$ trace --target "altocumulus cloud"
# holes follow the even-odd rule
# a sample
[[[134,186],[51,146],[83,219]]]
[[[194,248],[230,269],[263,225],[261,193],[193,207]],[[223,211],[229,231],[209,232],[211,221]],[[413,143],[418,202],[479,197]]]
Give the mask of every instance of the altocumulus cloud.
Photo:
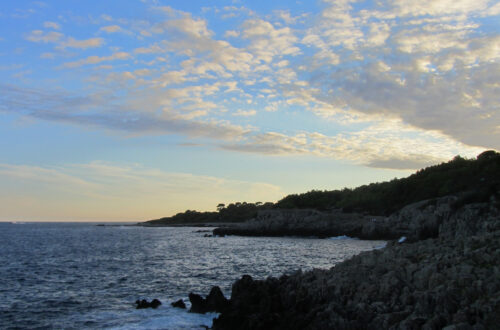
[[[100,128],[117,130],[133,134],[179,134],[194,137],[205,137],[224,140],[231,139],[238,139],[249,132],[249,129],[240,126],[228,124],[224,122],[187,120],[166,114],[157,114],[149,112],[134,111],[122,105],[111,105],[112,95],[103,96],[99,95],[82,97],[70,95],[66,92],[56,93],[39,89],[26,89],[11,85],[1,85],[0,98],[2,103],[0,110],[7,112],[21,113],[34,118]]]
[[[78,74],[86,87],[70,91],[51,90],[2,84],[0,110],[17,113],[41,119],[121,131],[130,134],[174,134],[212,140],[200,142],[225,150],[273,155],[307,155],[345,159],[365,166],[395,168],[416,168],[460,154],[471,156],[486,148],[500,149],[500,38],[498,26],[500,3],[488,0],[439,0],[343,1],[323,0],[312,12],[300,13],[285,11],[259,13],[245,7],[208,7],[196,14],[165,6],[152,5],[141,19],[127,19],[104,16],[92,22],[97,27],[86,38],[69,36],[58,23],[46,21],[41,28],[24,33],[26,42],[42,47],[53,47],[56,52],[44,57],[54,62],[62,85],[66,74]],[[309,120],[294,120],[295,113],[300,113]],[[75,50],[61,59],[58,51]],[[117,37],[130,38],[127,44],[119,43]],[[224,20],[223,30],[217,29],[219,20]],[[96,38],[96,33],[107,38]]]

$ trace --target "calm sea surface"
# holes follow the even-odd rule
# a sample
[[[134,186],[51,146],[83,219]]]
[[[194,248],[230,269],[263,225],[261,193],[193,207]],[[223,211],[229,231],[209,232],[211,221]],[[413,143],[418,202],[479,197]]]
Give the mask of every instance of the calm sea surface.
[[[88,328],[145,329],[199,329],[201,325],[210,325],[215,314],[203,315],[192,314],[170,306],[171,302],[181,298],[186,301],[190,291],[206,295],[213,285],[219,285],[228,298],[232,283],[246,273],[260,279],[292,272],[300,269],[329,268],[349,256],[384,245],[383,241],[363,241],[350,239],[258,238],[232,236],[211,238],[203,237],[205,228],[150,228],[126,226],[100,227],[94,224],[70,223],[34,223],[18,224],[0,223],[0,329],[18,328],[23,329],[80,329]],[[135,301],[142,298],[149,299],[157,298],[164,303],[157,309],[135,310]]]

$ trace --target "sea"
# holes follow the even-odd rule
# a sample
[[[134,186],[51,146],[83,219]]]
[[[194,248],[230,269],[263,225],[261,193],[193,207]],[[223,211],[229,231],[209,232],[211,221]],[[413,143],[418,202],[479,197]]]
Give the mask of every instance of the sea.
[[[0,223],[0,329],[203,329],[211,326],[215,313],[202,315],[171,307],[170,303],[182,298],[189,307],[188,294],[192,292],[206,296],[212,286],[219,285],[226,297],[230,296],[232,283],[246,274],[258,279],[292,273],[300,269],[304,271],[316,268],[329,269],[337,263],[361,252],[381,247],[386,243],[382,241],[366,241],[342,237],[327,239],[288,237],[204,237],[211,234],[211,228],[181,227],[143,227],[124,224],[116,225],[98,226],[94,223]],[[151,300],[157,298],[163,303],[156,309],[136,309],[135,301],[139,299]]]

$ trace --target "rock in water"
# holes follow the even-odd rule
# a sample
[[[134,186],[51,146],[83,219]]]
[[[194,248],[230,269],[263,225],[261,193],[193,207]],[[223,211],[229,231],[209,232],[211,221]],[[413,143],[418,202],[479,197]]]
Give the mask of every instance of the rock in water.
[[[207,312],[206,300],[198,294],[190,293],[189,295],[189,299],[191,303],[191,307],[189,311],[190,312],[195,313],[199,313],[203,314]]]
[[[150,302],[150,307],[155,309],[156,308],[161,305],[161,302],[157,299],[153,299],[151,303]]]
[[[206,299],[207,307],[210,311],[215,311],[219,313],[223,312],[227,309],[229,305],[229,301],[224,296],[219,286],[213,286],[209,294]]]
[[[156,309],[157,307],[161,305],[161,303],[158,299],[154,299],[150,302],[149,302],[145,299],[141,300],[136,300],[136,309],[152,308]]]
[[[209,294],[206,299],[197,294],[191,293],[189,295],[189,299],[191,303],[191,307],[190,312],[203,314],[209,312],[216,312],[220,313],[227,310],[229,306],[229,300],[225,298],[221,290],[218,286],[213,286]]]
[[[180,300],[171,303],[171,304],[173,307],[185,309],[186,307],[186,306],[183,300],[182,299],[178,299]]]

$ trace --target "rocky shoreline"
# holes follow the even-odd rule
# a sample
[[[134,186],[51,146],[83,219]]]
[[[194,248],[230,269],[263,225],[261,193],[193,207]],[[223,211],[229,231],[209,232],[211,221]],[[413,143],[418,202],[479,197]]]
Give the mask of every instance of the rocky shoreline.
[[[252,236],[313,236],[322,238],[340,236],[347,236],[370,240],[392,240],[405,236],[410,241],[414,241],[437,237],[440,225],[454,210],[454,206],[464,196],[446,196],[439,198],[422,201],[408,205],[399,211],[387,217],[367,215],[356,213],[346,213],[339,210],[332,210],[328,212],[313,210],[283,210],[279,209],[262,211],[258,213],[257,217],[247,222],[234,224],[231,226],[215,228],[212,234],[220,236],[229,235]]]
[[[449,329],[494,329],[500,324],[500,212],[494,195],[486,203],[463,203],[460,196],[448,196],[409,205],[389,217],[374,217],[350,214],[339,218],[339,214],[307,211],[258,215],[257,219],[234,227],[214,231],[215,234],[272,235],[293,234],[324,236],[348,235],[372,239],[391,239],[403,236],[409,238],[402,243],[391,241],[386,248],[363,253],[339,264],[329,270],[318,270],[263,280],[255,280],[246,275],[233,284],[231,297],[213,324],[213,329]]]

